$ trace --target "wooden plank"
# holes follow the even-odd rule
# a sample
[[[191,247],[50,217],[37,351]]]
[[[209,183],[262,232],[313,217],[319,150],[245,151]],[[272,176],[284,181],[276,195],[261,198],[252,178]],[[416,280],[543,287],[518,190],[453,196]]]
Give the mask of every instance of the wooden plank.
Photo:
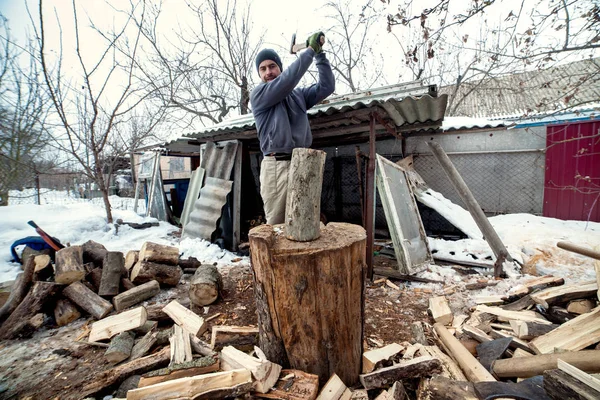
[[[548,321],[542,317],[535,313],[524,311],[510,311],[497,307],[493,307],[482,305],[477,305],[476,310],[494,315],[511,320],[515,320],[536,322],[544,324],[552,324]]]
[[[377,363],[389,360],[405,349],[405,347],[401,345],[396,343],[392,343],[384,347],[368,351],[363,353],[362,360],[362,374],[367,373],[373,371],[376,367]]]
[[[531,297],[536,303],[541,305],[545,308],[548,308],[552,305],[562,303],[567,303],[568,301],[596,296],[598,291],[598,283],[595,281],[582,282],[582,283],[567,285],[546,289],[531,295]]]
[[[559,327],[550,332],[531,341],[530,346],[536,353],[541,354],[553,353],[557,349],[564,351],[574,351],[583,349],[590,345],[600,341],[600,307],[596,307],[592,312],[581,315],[563,324]]]
[[[137,328],[143,325],[147,319],[146,309],[143,307],[139,307],[113,316],[108,317],[94,323],[93,322],[88,341],[91,342],[96,342],[101,340],[108,339],[119,333]]]
[[[445,297],[443,296],[434,296],[429,299],[429,309],[434,320],[439,323],[443,325],[451,325],[453,318],[453,314],[451,310]]]
[[[193,335],[197,337],[201,336],[207,329],[204,319],[192,311],[186,308],[177,301],[173,300],[161,309],[176,323]]]
[[[588,373],[595,373],[600,372],[600,350],[586,350],[580,351],[551,354],[537,355],[533,355],[529,357],[525,357],[496,360],[493,365],[493,373],[500,378],[513,378],[517,377],[524,378],[530,377],[542,374],[544,370],[549,370],[557,368],[558,364],[558,358]]]
[[[560,358],[557,361],[558,369],[565,372],[571,376],[579,380],[600,393],[600,379],[598,379],[577,368]]]
[[[441,361],[429,356],[421,356],[408,361],[400,360],[397,364],[368,373],[359,375],[360,381],[365,389],[369,390],[384,387],[388,387],[398,380],[428,376],[441,372]]]

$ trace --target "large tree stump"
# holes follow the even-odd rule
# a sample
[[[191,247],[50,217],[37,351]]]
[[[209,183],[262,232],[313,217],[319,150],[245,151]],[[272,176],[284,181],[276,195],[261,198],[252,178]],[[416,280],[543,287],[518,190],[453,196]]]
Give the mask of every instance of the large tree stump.
[[[262,225],[251,230],[249,234],[259,325],[259,342],[267,357],[272,362],[318,375],[323,385],[334,372],[349,386],[356,384],[361,371],[363,312],[366,234],[361,226],[343,223],[331,223],[321,230],[321,237],[308,243],[287,240],[280,229],[275,230],[272,225]]]
[[[285,236],[289,239],[299,241],[311,241],[317,239],[320,234],[320,207],[324,165],[326,157],[325,151],[303,148],[294,149],[289,169],[285,217]]]

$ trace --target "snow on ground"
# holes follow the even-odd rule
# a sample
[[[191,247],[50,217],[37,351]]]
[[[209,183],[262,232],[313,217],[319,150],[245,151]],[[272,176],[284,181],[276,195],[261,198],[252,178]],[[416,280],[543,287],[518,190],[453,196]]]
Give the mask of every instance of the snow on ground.
[[[179,239],[170,235],[179,228],[165,222],[160,222],[159,226],[137,230],[123,224],[116,229],[114,225],[106,223],[106,216],[101,199],[87,200],[74,198],[66,192],[50,191],[45,195],[57,204],[44,204],[46,200],[42,199],[42,205],[28,204],[14,204],[11,198],[27,198],[28,193],[16,192],[9,193],[9,206],[0,207],[0,282],[14,279],[21,268],[19,264],[12,261],[10,247],[14,241],[29,236],[37,236],[35,230],[26,223],[32,219],[50,235],[57,238],[64,244],[77,245],[92,240],[104,245],[108,250],[126,252],[130,250],[139,250],[145,241],[169,245],[178,246],[185,257],[193,256],[206,263],[215,263],[219,266],[230,265],[238,256],[200,239],[186,239],[179,243]],[[120,218],[124,221],[137,223],[155,221],[156,219],[142,217],[133,212],[133,199],[129,199],[111,196],[110,201],[113,206],[112,212],[114,221]],[[235,265],[249,264],[249,257],[242,257]],[[143,210],[143,200],[140,205]]]

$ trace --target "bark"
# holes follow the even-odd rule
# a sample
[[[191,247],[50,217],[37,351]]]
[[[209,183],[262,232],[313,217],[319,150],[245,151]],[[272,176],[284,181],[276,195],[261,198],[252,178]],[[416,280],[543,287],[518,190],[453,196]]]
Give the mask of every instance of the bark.
[[[190,282],[189,291],[189,296],[191,303],[197,306],[205,306],[211,304],[217,300],[220,291],[222,287],[222,278],[216,266],[208,264],[204,264],[199,268],[196,271]]]
[[[13,285],[9,296],[6,302],[0,309],[0,321],[9,316],[14,311],[27,295],[32,282],[35,266],[34,256],[29,256],[25,262],[24,271],[18,275]]]
[[[63,294],[70,300],[97,319],[103,319],[114,307],[107,301],[89,289],[83,284],[80,282],[74,282],[63,290]]]
[[[86,274],[83,261],[83,250],[81,246],[70,246],[62,249],[56,252],[55,271],[55,282],[62,284],[70,284],[74,282],[82,280]]]
[[[183,273],[180,267],[176,265],[157,264],[157,263],[146,261],[139,261],[133,268],[131,274],[131,281],[137,285],[154,280],[158,281],[161,286],[176,286],[178,283]]]
[[[55,320],[58,326],[63,326],[68,324],[80,318],[81,314],[77,308],[69,300],[63,299],[59,299],[56,305],[54,310],[54,314]]]
[[[124,257],[122,252],[108,252],[105,257],[103,265],[101,281],[98,293],[101,296],[115,296],[119,294],[119,291],[121,276],[126,273],[124,266]]]
[[[135,336],[130,332],[122,332],[111,339],[110,345],[109,346],[105,353],[105,358],[110,362],[115,364],[125,360],[131,355],[132,349],[134,344],[134,340]]]
[[[89,240],[82,245],[83,251],[83,257],[84,263],[88,263],[92,262],[95,267],[102,268],[104,258],[108,252],[102,244]]]

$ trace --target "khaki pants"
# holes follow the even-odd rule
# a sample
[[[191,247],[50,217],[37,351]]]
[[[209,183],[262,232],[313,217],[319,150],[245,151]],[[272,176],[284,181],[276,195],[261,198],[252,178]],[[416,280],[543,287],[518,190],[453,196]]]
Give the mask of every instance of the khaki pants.
[[[265,156],[261,164],[260,179],[260,192],[263,200],[265,213],[267,224],[280,224],[285,222],[285,213],[288,182],[288,173],[290,161],[277,161],[273,156]]]

